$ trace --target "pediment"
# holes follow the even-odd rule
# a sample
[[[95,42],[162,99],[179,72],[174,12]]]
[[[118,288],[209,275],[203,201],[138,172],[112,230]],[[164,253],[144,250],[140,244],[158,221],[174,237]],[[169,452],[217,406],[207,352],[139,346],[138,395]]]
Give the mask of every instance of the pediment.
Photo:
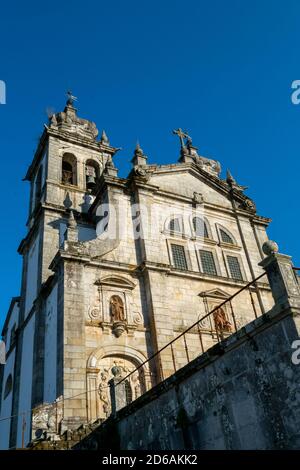
[[[108,275],[100,278],[96,280],[95,285],[102,285],[120,287],[129,289],[133,289],[134,288],[136,284],[126,278],[120,276]]]
[[[214,298],[221,299],[227,299],[231,296],[229,294],[221,289],[210,289],[212,290],[205,291],[198,294],[199,296],[204,297]]]
[[[193,199],[194,193],[202,194],[204,202],[210,202],[225,207],[231,208],[231,203],[228,196],[229,192],[225,182],[211,175],[206,172],[201,170],[194,166],[182,166],[179,164],[171,168],[167,167],[161,168],[159,170],[152,173],[149,183],[157,186],[159,190]]]

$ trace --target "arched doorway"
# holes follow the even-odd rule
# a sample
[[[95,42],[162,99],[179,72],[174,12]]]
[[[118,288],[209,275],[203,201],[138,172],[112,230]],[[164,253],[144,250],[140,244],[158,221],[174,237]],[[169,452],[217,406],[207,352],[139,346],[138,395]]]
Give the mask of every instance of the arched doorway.
[[[116,347],[108,346],[95,351],[89,358],[87,370],[87,379],[88,421],[94,421],[97,419],[105,419],[110,416],[111,410],[111,405],[109,381],[115,376],[113,372],[117,367],[120,374],[119,378],[125,378],[129,373],[134,371],[146,358],[139,352],[127,346],[120,346]],[[121,388],[125,392],[124,402],[128,404],[133,401],[146,391],[150,386],[150,375],[147,367],[142,367],[130,375],[125,381],[125,386]]]

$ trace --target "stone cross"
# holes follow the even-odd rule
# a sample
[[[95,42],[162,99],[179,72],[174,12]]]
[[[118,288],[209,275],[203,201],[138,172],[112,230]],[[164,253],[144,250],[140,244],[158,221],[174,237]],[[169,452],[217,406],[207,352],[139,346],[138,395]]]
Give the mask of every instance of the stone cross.
[[[73,106],[74,101],[77,101],[77,97],[73,96],[71,91],[67,91],[67,94],[66,94],[68,98],[67,103],[69,105]]]
[[[173,134],[178,135],[178,136],[180,140],[181,148],[185,147],[184,146],[184,139],[190,139],[191,141],[191,137],[185,132],[180,128],[176,129],[178,130],[173,130]]]

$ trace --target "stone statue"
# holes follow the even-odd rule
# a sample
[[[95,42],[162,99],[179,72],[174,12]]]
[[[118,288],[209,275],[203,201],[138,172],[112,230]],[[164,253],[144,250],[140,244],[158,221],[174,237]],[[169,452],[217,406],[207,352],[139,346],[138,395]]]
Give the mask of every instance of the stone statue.
[[[230,332],[231,330],[231,323],[227,320],[226,315],[224,310],[220,307],[213,313],[216,330],[223,332],[226,331],[226,332]]]
[[[125,321],[124,306],[122,299],[119,296],[115,295],[111,297],[110,304],[110,310],[112,322],[120,322]]]
[[[102,407],[104,415],[108,417],[110,410],[109,400],[108,395],[108,377],[107,373],[103,372],[101,372],[101,381],[99,385],[98,391],[99,397],[102,403]]]

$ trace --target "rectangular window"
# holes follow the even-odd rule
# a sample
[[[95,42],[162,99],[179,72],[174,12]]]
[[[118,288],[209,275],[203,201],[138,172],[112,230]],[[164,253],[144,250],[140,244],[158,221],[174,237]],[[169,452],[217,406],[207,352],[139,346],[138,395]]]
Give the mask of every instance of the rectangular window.
[[[204,250],[199,250],[200,257],[202,270],[203,273],[217,276],[217,272],[213,254],[212,252]]]
[[[227,257],[228,265],[231,277],[234,279],[239,280],[243,280],[243,278],[240,266],[239,259],[236,257],[228,255]]]
[[[175,244],[171,244],[171,248],[172,252],[174,266],[178,269],[185,270],[187,270],[187,263],[186,259],[184,246]]]

